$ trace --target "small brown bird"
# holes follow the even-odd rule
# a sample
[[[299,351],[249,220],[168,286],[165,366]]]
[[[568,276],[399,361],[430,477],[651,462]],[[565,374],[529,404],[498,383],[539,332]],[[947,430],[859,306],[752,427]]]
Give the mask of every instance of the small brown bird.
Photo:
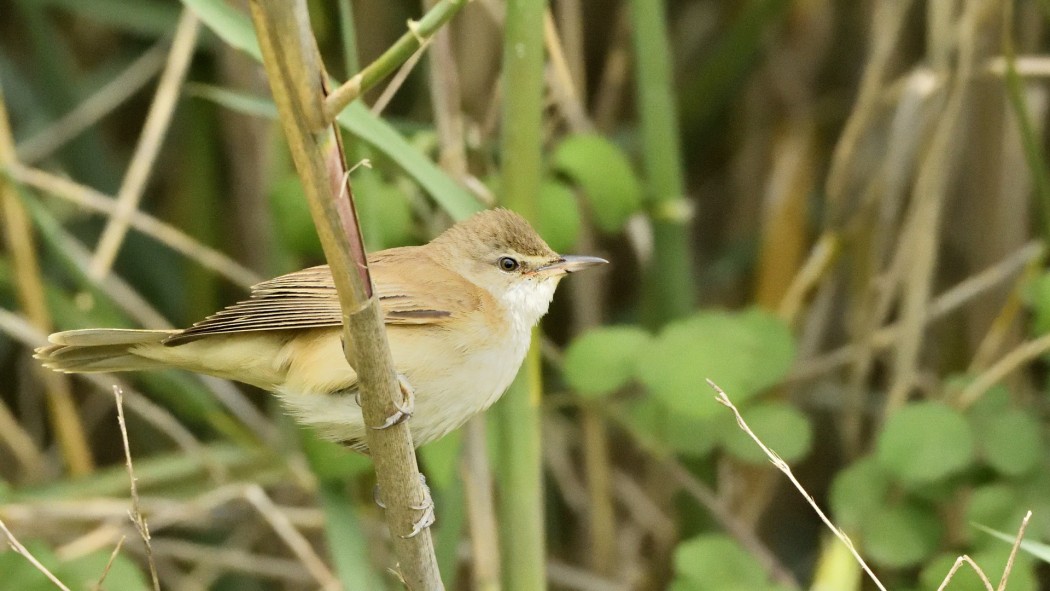
[[[392,248],[369,255],[370,267],[384,317],[396,371],[414,388],[415,404],[410,427],[416,446],[438,439],[496,401],[512,382],[529,347],[531,330],[547,311],[557,284],[568,273],[606,262],[597,257],[561,256],[554,252],[522,217],[505,209],[487,210],[455,225],[424,246]],[[249,299],[238,302],[183,330],[84,329],[51,334],[51,345],[36,350],[36,356],[47,368],[68,373],[108,372],[178,368],[250,384],[275,393],[295,419],[318,430],[321,435],[367,453],[363,419],[357,396],[357,375],[343,355],[340,307],[329,266],[319,266],[281,276],[254,286]]]

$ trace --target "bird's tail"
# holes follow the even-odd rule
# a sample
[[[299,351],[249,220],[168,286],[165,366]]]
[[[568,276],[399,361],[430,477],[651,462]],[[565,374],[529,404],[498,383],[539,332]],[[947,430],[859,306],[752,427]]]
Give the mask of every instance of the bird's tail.
[[[131,371],[162,368],[168,366],[164,362],[137,355],[133,350],[139,346],[157,345],[178,331],[158,330],[108,329],[83,329],[50,334],[49,340],[52,344],[35,350],[34,357],[42,362],[45,367],[64,373],[89,373]]]

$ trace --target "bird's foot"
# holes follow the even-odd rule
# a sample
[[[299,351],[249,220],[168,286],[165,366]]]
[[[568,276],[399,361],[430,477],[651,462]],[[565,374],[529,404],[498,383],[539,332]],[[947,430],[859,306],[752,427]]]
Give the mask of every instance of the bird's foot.
[[[431,526],[435,523],[436,517],[434,504],[430,489],[423,474],[419,473],[420,482],[423,494],[423,499],[420,504],[411,506],[412,510],[423,511],[418,520],[414,522],[412,531],[408,534],[402,537],[406,539],[412,538]]]
[[[397,376],[397,380],[402,399],[399,403],[396,399],[393,403],[395,410],[391,415],[387,417],[383,424],[371,428],[379,430],[386,429],[410,419],[414,411],[414,404],[415,394],[413,388],[404,375],[399,373]]]
[[[411,509],[422,512],[419,518],[412,525],[412,531],[401,537],[405,539],[413,538],[436,522],[436,517],[433,500],[430,489],[423,474],[419,473],[420,484],[423,492],[423,499],[421,503],[417,505],[410,505]],[[387,507],[381,497],[378,483],[373,490],[373,498],[376,505],[385,510]]]

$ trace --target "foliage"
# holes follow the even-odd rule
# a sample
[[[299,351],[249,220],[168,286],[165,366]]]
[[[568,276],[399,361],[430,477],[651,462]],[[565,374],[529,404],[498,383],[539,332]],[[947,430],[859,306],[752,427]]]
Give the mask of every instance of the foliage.
[[[1003,66],[1003,56],[1046,54],[1045,16],[1032,0],[964,0],[945,10],[937,3],[792,3],[774,0],[597,3],[568,1],[551,4],[560,48],[540,48],[548,58],[538,189],[525,197],[536,227],[556,251],[600,255],[613,261],[605,274],[567,278],[542,328],[545,484],[545,515],[523,515],[545,526],[552,588],[569,588],[576,579],[680,590],[786,589],[820,587],[824,561],[840,560],[816,534],[821,526],[712,394],[708,378],[726,391],[756,434],[785,461],[881,576],[898,588],[936,590],[958,554],[971,555],[996,583],[1022,515],[1034,513],[1008,589],[1047,588],[1046,545],[1050,538],[1050,437],[1046,409],[1050,331],[1050,273],[1045,271],[1045,179],[1045,109],[1025,60]],[[258,64],[258,44],[247,13],[228,1],[16,0],[0,20],[0,87],[21,162],[5,157],[6,132],[0,125],[0,217],[4,242],[0,268],[0,516],[41,561],[75,590],[95,584],[120,534],[128,537],[107,576],[105,589],[150,589],[140,539],[126,518],[128,486],[107,377],[65,382],[97,468],[74,479],[53,392],[25,358],[49,329],[183,325],[242,295],[245,281],[205,265],[210,249],[263,278],[322,262],[322,254]],[[167,573],[217,590],[321,587],[331,575],[347,589],[398,588],[373,491],[372,463],[297,428],[270,397],[177,372],[149,372],[126,377],[129,433],[140,493]],[[381,113],[372,110],[386,81],[339,115],[348,154],[370,160],[350,175],[366,238],[384,247],[419,243],[504,194],[498,111],[514,93],[501,77],[499,3],[470,3],[449,27],[452,43],[431,45]],[[184,6],[204,23],[186,83],[173,92],[177,109],[113,270],[100,280],[89,268],[101,230],[114,216],[89,203],[118,194],[155,91],[154,78]],[[499,545],[478,529],[489,508],[469,477],[480,455],[491,472],[502,467],[495,448],[458,432],[418,452],[438,509],[435,539],[447,588],[471,588],[484,573],[461,555]],[[320,52],[329,73],[372,60],[405,33],[405,19],[421,17],[419,3],[309,3]],[[0,590],[53,588],[21,555],[0,551]],[[314,554],[293,551],[244,492],[258,483]],[[101,192],[75,200],[52,193],[66,179]],[[974,573],[963,567],[947,589],[984,589]],[[190,243],[189,256],[165,246],[172,230]],[[33,237],[29,260],[16,241],[20,229]],[[10,213],[11,198],[25,207],[24,227]],[[34,302],[44,302],[46,327],[33,318]],[[104,103],[100,120],[77,108]],[[51,174],[43,185],[25,170]],[[666,21],[646,10],[667,9]]]

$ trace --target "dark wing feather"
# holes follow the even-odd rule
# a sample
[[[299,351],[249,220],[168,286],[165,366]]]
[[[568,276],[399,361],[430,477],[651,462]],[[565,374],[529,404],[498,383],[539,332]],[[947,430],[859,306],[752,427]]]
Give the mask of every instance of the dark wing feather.
[[[340,326],[342,315],[330,268],[324,265],[301,270],[260,283],[253,287],[249,299],[231,305],[165,340],[165,345],[174,346],[212,335],[272,330],[304,329]],[[380,252],[370,256],[370,266],[386,324],[400,325],[428,325],[444,323],[455,316],[477,309],[481,305],[480,298],[472,284],[436,263],[417,247],[405,247]]]

